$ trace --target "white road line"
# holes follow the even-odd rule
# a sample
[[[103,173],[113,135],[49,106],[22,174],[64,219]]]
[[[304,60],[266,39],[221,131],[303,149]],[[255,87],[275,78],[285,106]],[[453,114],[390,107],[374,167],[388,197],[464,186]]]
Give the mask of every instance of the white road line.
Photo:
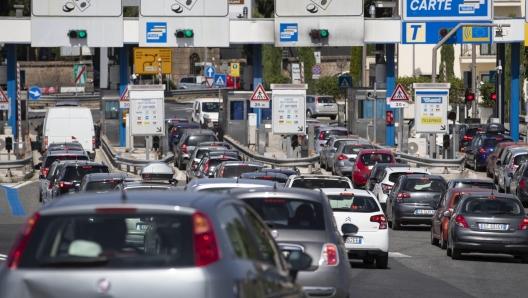
[[[0,254],[0,260],[4,260],[7,259],[7,255],[4,255]]]
[[[36,182],[34,181],[27,181],[19,183],[18,183],[13,186],[14,187],[11,187],[16,189],[22,187],[31,183]]]
[[[407,255],[397,252],[389,252],[389,257],[396,258],[408,258],[412,256]]]

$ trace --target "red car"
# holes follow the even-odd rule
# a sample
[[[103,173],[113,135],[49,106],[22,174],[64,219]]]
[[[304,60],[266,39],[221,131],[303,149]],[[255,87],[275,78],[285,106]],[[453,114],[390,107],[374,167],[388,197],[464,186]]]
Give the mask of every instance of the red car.
[[[237,90],[241,88],[240,81],[240,77],[229,76],[229,74],[226,79],[226,88],[231,89],[237,89]]]
[[[494,166],[496,161],[504,149],[505,148],[509,146],[516,145],[528,145],[527,143],[521,142],[505,142],[501,143],[498,143],[494,148],[491,153],[488,157],[486,161],[486,173],[487,177],[493,177]]]
[[[355,188],[365,186],[371,170],[376,163],[397,163],[393,155],[391,150],[383,149],[364,149],[359,152],[357,157],[353,166],[352,177],[352,181]]]

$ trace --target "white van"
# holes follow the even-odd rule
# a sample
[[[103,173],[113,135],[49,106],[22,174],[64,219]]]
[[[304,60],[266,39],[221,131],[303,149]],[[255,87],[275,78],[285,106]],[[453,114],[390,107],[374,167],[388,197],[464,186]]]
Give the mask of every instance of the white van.
[[[89,108],[81,107],[69,107],[54,107],[49,109],[46,113],[43,129],[42,148],[47,151],[49,144],[53,143],[76,142],[80,143],[85,151],[89,154],[93,161],[95,157],[95,135],[94,124],[91,112]]]
[[[218,122],[220,107],[222,104],[222,100],[218,98],[196,98],[193,104],[192,121],[200,124],[204,124],[204,115],[208,115],[208,117],[213,123],[213,125],[217,126]]]

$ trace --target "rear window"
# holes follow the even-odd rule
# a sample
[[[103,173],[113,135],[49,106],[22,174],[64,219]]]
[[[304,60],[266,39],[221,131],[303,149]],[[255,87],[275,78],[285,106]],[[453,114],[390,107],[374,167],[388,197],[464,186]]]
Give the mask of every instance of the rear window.
[[[85,189],[88,192],[104,192],[113,191],[115,188],[119,183],[118,181],[111,182],[99,181],[95,181],[97,182],[92,182],[88,183]]]
[[[523,215],[525,214],[524,209],[518,201],[510,199],[504,198],[490,198],[486,197],[484,198],[471,198],[464,201],[461,207],[461,211],[464,213],[477,214],[504,214]]]
[[[219,112],[220,103],[216,102],[203,102],[202,105],[202,111],[205,112]]]
[[[514,159],[514,165],[519,165],[527,161],[528,161],[528,154],[523,154],[521,155],[517,155]]]
[[[410,179],[405,181],[402,190],[412,192],[442,192],[445,187],[445,182],[440,180],[428,179]]]
[[[455,184],[453,188],[473,188],[492,189],[496,189],[495,184],[491,182],[490,183],[484,182],[459,182]]]
[[[353,188],[350,183],[344,180],[326,179],[309,179],[306,178],[302,179],[295,179],[292,184],[292,187],[305,188],[309,189],[324,188]]]
[[[366,149],[371,149],[375,148],[371,145],[360,145],[355,144],[351,145],[346,145],[343,149],[343,154],[355,154],[357,155],[361,150]]]
[[[363,164],[364,165],[368,166],[372,166],[376,164],[377,163],[391,163],[393,159],[391,155],[386,154],[374,153],[370,153],[368,154],[364,154],[360,156],[360,159]]]
[[[318,103],[336,103],[336,100],[332,97],[318,97],[317,99]]]
[[[374,198],[367,196],[354,196],[353,194],[347,195],[327,195],[328,199],[333,211],[359,212],[363,212],[367,213],[374,212],[379,212],[380,210]]]
[[[423,174],[420,172],[421,173],[409,172],[400,172],[396,173],[391,173],[388,178],[390,182],[396,183],[397,180],[400,176],[412,174]]]
[[[208,135],[190,135],[187,141],[187,146],[196,146],[198,143],[203,142],[212,141],[216,141],[216,137],[213,135]]]
[[[324,139],[326,140],[330,138],[330,136],[334,135],[341,136],[345,136],[349,135],[349,132],[345,130],[329,130],[324,132]]]
[[[267,199],[263,198],[244,199],[244,201],[252,207],[272,229],[284,229],[307,230],[325,230],[324,214],[322,204],[317,202],[283,198],[271,198]]]
[[[255,172],[261,169],[263,167],[259,166],[255,166],[245,165],[247,166],[239,165],[228,165],[230,166],[225,166],[223,169],[223,173],[220,175],[224,178],[235,178],[245,173],[251,172]]]
[[[109,173],[109,171],[108,167],[97,166],[93,166],[87,165],[88,166],[67,167],[64,175],[63,180],[70,181],[80,181],[86,174],[101,173]]]
[[[476,128],[468,128],[465,134],[468,135],[473,136],[477,134],[479,130]]]
[[[78,144],[60,145],[50,144],[48,147],[48,153],[49,151],[68,150],[75,150],[84,151],[82,145]]]
[[[147,213],[143,214],[103,214],[51,216],[42,216],[38,221],[21,260],[19,268],[88,268],[92,271],[94,267],[106,268],[165,268],[194,266],[194,258],[193,245],[187,245],[193,242],[192,220],[190,215],[167,215]],[[144,236],[148,239],[157,239],[159,242],[149,241],[144,241]]]
[[[497,145],[499,143],[505,142],[509,142],[513,141],[511,139],[503,138],[498,138],[496,139],[490,139],[484,140],[483,146],[486,147],[493,147]]]
[[[83,155],[77,156],[79,155],[61,155],[57,156],[48,156],[45,161],[43,167],[50,167],[52,163],[56,160],[72,160],[85,161],[89,160],[88,156]]]

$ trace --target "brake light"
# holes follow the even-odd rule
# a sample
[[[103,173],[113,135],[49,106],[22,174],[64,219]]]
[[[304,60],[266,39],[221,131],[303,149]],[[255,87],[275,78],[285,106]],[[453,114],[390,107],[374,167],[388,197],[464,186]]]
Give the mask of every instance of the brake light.
[[[494,139],[498,141],[503,140],[503,138],[495,138],[497,139]]]
[[[36,224],[40,217],[40,213],[34,213],[24,224],[20,230],[11,248],[7,259],[5,264],[9,269],[13,270],[17,269],[21,257],[26,247],[32,233]]]
[[[481,131],[483,129],[480,127],[476,129],[479,131]]]
[[[528,228],[528,218],[524,218],[518,228],[518,230],[527,230]]]
[[[71,140],[76,140],[78,139],[74,136],[70,137],[73,139]]]
[[[381,186],[383,192],[392,190],[393,186],[394,185],[390,185],[382,183]]]
[[[486,154],[487,150],[484,148],[480,148],[478,154]]]
[[[316,97],[315,99],[315,103],[318,104],[318,98]]]
[[[267,203],[284,203],[287,202],[283,199],[265,199],[264,202]]]
[[[48,140],[48,136],[46,136],[45,139],[45,148],[48,149],[49,141]]]
[[[222,177],[224,173],[224,169],[223,168],[220,172],[220,177]]]
[[[206,174],[208,170],[210,162],[211,161],[207,161],[204,167],[203,174]]]
[[[221,158],[220,161],[227,161],[230,159],[226,158]]]
[[[323,247],[320,262],[319,260],[319,265],[321,265],[336,266],[339,262],[338,252],[337,249],[336,245],[328,243],[323,245]]]
[[[469,228],[468,224],[467,223],[462,215],[458,215],[455,219],[455,224],[460,227],[465,228]]]
[[[187,145],[185,144],[183,144],[181,148],[182,148],[182,153],[187,154],[188,154]]]
[[[212,224],[208,217],[204,214],[200,212],[195,212],[192,217],[193,221],[194,238],[195,260],[196,266],[201,267],[206,266],[215,262],[220,259],[219,248],[216,239]]]
[[[345,160],[349,158],[345,155],[339,155],[338,158],[338,160]]]
[[[95,144],[96,146],[95,136],[93,136],[92,139],[92,151],[95,151]]]
[[[49,171],[49,167],[45,167],[41,169],[40,174],[41,175],[45,176],[46,175],[47,175]]]
[[[387,220],[385,216],[383,215],[373,215],[375,216],[371,216],[370,221],[373,222],[377,222],[381,225],[379,225],[379,229],[387,229]]]
[[[104,182],[113,183],[116,181],[114,180],[107,180]]]
[[[263,179],[270,179],[273,177],[271,176],[262,176]]]
[[[324,140],[324,132],[320,132],[319,136],[319,140]]]
[[[218,144],[214,143],[209,146],[218,146]]]
[[[340,196],[351,196],[349,197],[354,196],[354,194],[350,192],[342,192],[341,191]]]
[[[519,188],[525,190],[526,190],[526,181],[523,179],[522,178],[519,182]]]
[[[403,202],[403,199],[410,198],[410,194],[408,193],[401,193],[401,192],[397,194],[396,202],[401,203]]]
[[[518,166],[514,164],[514,162],[513,160],[509,167],[509,171],[512,172],[516,170]]]
[[[239,164],[239,166],[248,166],[248,164]]]
[[[72,186],[73,184],[73,182],[64,181],[60,181],[59,183],[59,187],[62,188],[68,188]]]
[[[92,166],[82,166],[82,168],[92,168]]]

